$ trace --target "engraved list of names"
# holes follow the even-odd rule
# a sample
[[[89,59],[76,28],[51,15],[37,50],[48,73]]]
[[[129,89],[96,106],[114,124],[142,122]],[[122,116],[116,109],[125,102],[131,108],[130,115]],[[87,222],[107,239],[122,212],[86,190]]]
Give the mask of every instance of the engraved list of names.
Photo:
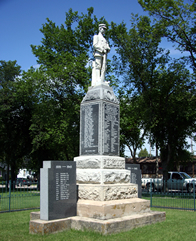
[[[111,104],[105,103],[104,106],[104,154],[109,154],[118,155],[119,153],[119,107],[116,106]]]
[[[69,173],[58,173],[57,171],[56,176],[56,201],[61,200],[69,199],[70,194],[69,189],[70,184],[69,183]]]
[[[98,122],[99,104],[92,104],[88,105],[82,106],[81,111],[81,155],[92,154],[98,154]]]

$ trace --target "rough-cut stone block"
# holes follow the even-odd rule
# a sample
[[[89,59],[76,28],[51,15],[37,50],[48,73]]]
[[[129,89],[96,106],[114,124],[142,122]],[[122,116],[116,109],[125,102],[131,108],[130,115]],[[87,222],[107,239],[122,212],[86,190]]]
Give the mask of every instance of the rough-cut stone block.
[[[120,170],[114,169],[77,169],[77,173],[76,178],[78,184],[115,184],[126,183],[130,183],[130,171],[126,170],[118,169]]]
[[[134,228],[141,227],[145,225],[147,225],[158,222],[161,222],[165,220],[165,212],[148,212],[150,213],[137,214],[120,218],[111,219],[107,220],[101,220],[90,218],[83,217],[79,217],[77,216],[72,218],[71,227],[72,229],[79,230],[89,230],[101,233],[105,235],[108,234],[117,233],[125,231],[128,231]]]
[[[105,169],[124,169],[125,167],[125,158],[112,156],[103,156],[102,161],[103,159],[102,164],[102,168]]]
[[[40,219],[40,211],[38,212],[31,212],[30,215],[30,220],[33,220]]]
[[[120,157],[116,156],[111,156],[95,155],[90,156],[86,155],[88,156],[82,156],[76,157],[75,156],[74,161],[76,161],[76,168],[79,169],[125,169],[125,158]]]
[[[102,173],[102,179],[103,177],[102,182],[103,184],[124,183],[130,183],[130,172],[129,172],[126,170],[118,170],[112,169],[114,170],[104,170]]]
[[[87,217],[97,219],[104,220],[123,217],[128,216],[139,213],[150,212],[150,201],[148,200],[140,199],[136,198],[132,198],[132,199],[119,200],[107,201],[99,202],[101,201],[80,200],[78,201],[77,206],[77,215],[83,217]]]
[[[66,230],[70,230],[71,228],[71,218],[67,218],[63,219],[60,219],[47,221],[43,220],[30,220],[29,227],[29,233],[34,234],[43,234],[41,235],[47,234],[64,231]]]
[[[101,168],[101,161],[100,159],[95,157],[91,158],[91,156],[79,156],[81,157],[76,157],[75,156],[74,161],[76,161],[76,168],[79,169],[77,168],[87,169],[92,168],[96,169],[97,167],[97,169]]]
[[[139,187],[135,184],[107,184],[109,185],[101,184],[81,184],[79,185],[78,186],[78,198],[82,200],[87,200],[102,201],[117,200],[124,199],[137,198],[138,188]]]
[[[86,170],[82,169],[77,169],[76,174],[76,178],[77,184],[83,183],[100,184],[101,182],[101,173],[100,169],[95,171],[91,169],[92,170],[84,169]]]

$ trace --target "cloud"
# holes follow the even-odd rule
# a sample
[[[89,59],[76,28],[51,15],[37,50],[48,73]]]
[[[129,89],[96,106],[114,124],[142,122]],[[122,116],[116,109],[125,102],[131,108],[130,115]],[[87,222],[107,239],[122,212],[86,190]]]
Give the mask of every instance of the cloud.
[[[33,65],[33,68],[38,69],[40,66],[40,64],[35,64],[37,65]]]

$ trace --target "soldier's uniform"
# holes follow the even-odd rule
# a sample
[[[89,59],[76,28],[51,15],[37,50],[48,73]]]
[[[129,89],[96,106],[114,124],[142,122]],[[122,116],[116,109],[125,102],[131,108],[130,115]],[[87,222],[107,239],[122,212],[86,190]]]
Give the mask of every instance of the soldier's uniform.
[[[97,82],[100,82],[104,80],[105,73],[106,69],[106,64],[107,54],[110,50],[110,48],[107,41],[99,31],[99,34],[94,36],[93,40],[93,44],[95,61],[93,64],[92,84],[92,85],[96,85]],[[99,26],[105,28],[106,28],[104,24],[100,24]],[[101,78],[102,75],[102,80]]]

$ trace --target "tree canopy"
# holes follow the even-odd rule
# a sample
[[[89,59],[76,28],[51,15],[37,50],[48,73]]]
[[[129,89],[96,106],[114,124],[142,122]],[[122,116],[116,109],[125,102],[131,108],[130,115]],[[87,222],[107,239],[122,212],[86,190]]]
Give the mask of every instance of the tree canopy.
[[[5,95],[1,95],[1,127],[2,141],[4,145],[1,146],[3,151],[10,155],[20,144],[21,150],[26,150],[23,154],[23,159],[29,159],[29,167],[38,170],[42,165],[42,160],[71,160],[79,154],[79,130],[80,104],[90,83],[91,77],[91,70],[90,63],[92,56],[92,46],[93,36],[98,30],[99,23],[104,23],[108,25],[104,18],[98,19],[93,14],[93,8],[89,8],[86,14],[79,15],[78,12],[74,12],[70,9],[66,14],[65,23],[60,26],[48,19],[40,30],[44,34],[41,43],[39,46],[31,45],[32,51],[37,58],[37,62],[41,66],[37,69],[31,68],[27,71],[22,73],[18,80],[14,82],[16,75],[20,74],[20,67],[16,65],[16,62],[1,62],[0,83],[9,82],[9,88],[3,86],[0,90]],[[5,157],[7,163],[11,163],[18,162],[15,155],[14,157]],[[26,133],[20,131],[25,127]],[[10,138],[6,137],[10,132]],[[12,87],[10,80],[14,83]],[[5,106],[6,99],[9,100]],[[4,147],[7,142],[7,149]],[[14,171],[14,163],[12,167]],[[26,139],[25,143],[22,142]],[[29,144],[27,149],[27,143]]]
[[[134,106],[132,103],[134,99],[140,97],[140,108],[143,112],[141,116],[146,128],[150,134],[151,138],[151,143],[156,145],[160,148],[164,174],[164,177],[167,178],[167,171],[169,167],[173,167],[174,162],[187,147],[186,137],[190,136],[195,127],[196,114],[195,111],[195,86],[191,76],[185,65],[184,60],[172,60],[169,55],[169,52],[159,47],[163,36],[156,24],[152,24],[149,17],[143,16],[133,16],[131,29],[129,31],[124,23],[117,25],[112,22],[112,38],[119,57],[114,59],[118,73],[124,75],[124,89],[129,95],[129,101],[130,105]],[[128,116],[129,104],[126,108]]]
[[[143,149],[142,148],[138,154],[139,159],[141,157],[148,157],[149,156],[148,152],[146,148]]]
[[[11,175],[12,181],[15,180],[17,168],[19,168],[23,161],[24,156],[28,155],[31,151],[30,147],[31,143],[29,136],[29,131],[31,115],[31,108],[32,106],[30,101],[31,97],[30,93],[27,94],[25,88],[26,88],[18,78],[21,72],[21,67],[17,65],[17,61],[0,61],[0,137],[0,157],[1,161],[7,165],[7,181],[9,178],[9,167],[11,167]]]
[[[196,1],[174,0],[138,0],[144,10],[149,11],[149,14],[155,18],[157,28],[162,34],[165,37],[170,41],[176,45],[174,46],[184,54],[183,56],[184,60],[188,60],[192,67],[195,73],[196,69],[196,38]],[[188,56],[184,55],[188,52]]]
[[[93,14],[93,8],[89,8],[86,14],[79,15],[78,12],[74,12],[70,9],[66,14],[65,23],[57,27],[55,23],[48,19],[40,30],[44,34],[41,43],[39,46],[31,45],[33,52],[37,58],[37,61],[40,66],[38,70],[32,69],[23,75],[24,80],[34,81],[37,89],[37,100],[32,117],[32,123],[30,127],[33,147],[32,150],[32,156],[40,168],[43,160],[51,159],[56,160],[73,160],[74,157],[79,155],[79,142],[80,110],[80,104],[90,84],[91,78],[91,69],[90,64],[92,56],[92,48],[93,36],[98,30],[99,23],[103,22],[108,25],[104,18],[98,19]]]

